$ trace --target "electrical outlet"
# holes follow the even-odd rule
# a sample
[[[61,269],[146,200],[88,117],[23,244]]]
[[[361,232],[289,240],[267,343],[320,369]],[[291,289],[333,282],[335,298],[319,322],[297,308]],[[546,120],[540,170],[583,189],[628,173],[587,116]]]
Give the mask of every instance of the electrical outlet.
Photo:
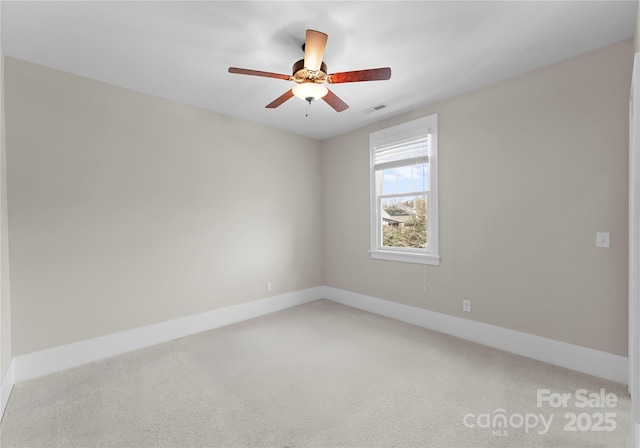
[[[467,312],[471,312],[471,301],[469,300],[463,300],[463,311]]]
[[[267,282],[266,285],[266,292],[271,292],[272,290],[272,284],[271,282]]]
[[[603,248],[609,248],[610,246],[610,233],[608,232],[597,232],[596,235],[596,247]]]

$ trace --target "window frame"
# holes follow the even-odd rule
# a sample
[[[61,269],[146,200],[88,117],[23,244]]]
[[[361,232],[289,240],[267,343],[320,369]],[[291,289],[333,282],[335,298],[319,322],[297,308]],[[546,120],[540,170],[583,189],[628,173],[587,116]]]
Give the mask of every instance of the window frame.
[[[371,237],[370,254],[371,258],[395,261],[434,265],[440,265],[440,259],[438,229],[438,196],[437,167],[437,130],[438,118],[436,113],[371,133],[369,137],[370,171],[370,233]],[[382,246],[382,229],[381,202],[384,195],[381,191],[380,182],[376,182],[377,175],[381,170],[375,171],[375,149],[385,145],[405,141],[413,136],[425,133],[429,132],[428,161],[429,185],[425,195],[427,202],[427,249]],[[407,193],[403,196],[410,196],[414,193]]]

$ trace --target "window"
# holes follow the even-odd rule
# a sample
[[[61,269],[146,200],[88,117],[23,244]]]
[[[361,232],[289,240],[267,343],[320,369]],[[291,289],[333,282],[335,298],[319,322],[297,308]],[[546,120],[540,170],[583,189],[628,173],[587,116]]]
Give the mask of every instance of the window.
[[[438,236],[437,189],[437,114],[378,131],[370,134],[371,174],[371,256],[375,258],[435,265],[439,265]]]

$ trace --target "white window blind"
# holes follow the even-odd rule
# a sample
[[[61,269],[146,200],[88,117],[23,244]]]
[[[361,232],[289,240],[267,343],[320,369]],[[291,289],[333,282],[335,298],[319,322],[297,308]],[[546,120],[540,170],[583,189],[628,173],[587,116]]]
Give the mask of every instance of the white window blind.
[[[373,147],[373,161],[375,170],[383,170],[398,167],[425,163],[429,163],[429,140],[430,136],[428,128],[416,135],[405,138],[401,141],[395,140],[387,144],[379,144]]]

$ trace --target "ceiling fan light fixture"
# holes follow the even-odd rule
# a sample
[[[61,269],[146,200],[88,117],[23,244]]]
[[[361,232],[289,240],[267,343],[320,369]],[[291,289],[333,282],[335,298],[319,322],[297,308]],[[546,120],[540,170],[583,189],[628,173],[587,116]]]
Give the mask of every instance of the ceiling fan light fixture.
[[[293,94],[297,97],[305,101],[309,102],[317,100],[322,98],[327,95],[328,89],[324,85],[313,82],[304,82],[295,85],[292,89]]]
[[[298,60],[292,67],[292,75],[289,75],[235,67],[229,67],[228,71],[231,73],[281,79],[287,81],[293,81],[296,85],[264,107],[270,109],[275,109],[294,96],[298,97],[309,104],[314,101],[322,99],[337,112],[345,111],[349,106],[334,93],[322,84],[324,83],[335,84],[367,81],[388,80],[392,76],[390,67],[360,70],[328,74],[326,64],[322,62],[327,39],[327,34],[321,32],[308,29],[303,47],[304,59]]]

